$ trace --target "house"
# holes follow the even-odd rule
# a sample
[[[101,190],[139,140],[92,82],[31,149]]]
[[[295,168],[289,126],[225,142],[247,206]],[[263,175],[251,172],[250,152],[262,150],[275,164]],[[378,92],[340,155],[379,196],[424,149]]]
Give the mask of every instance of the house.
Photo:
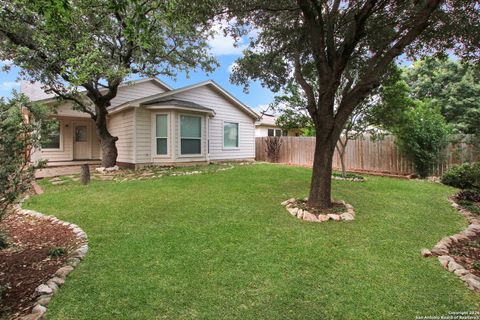
[[[258,118],[256,113],[217,84],[211,80],[176,89],[170,87],[159,79],[152,78],[135,81],[121,86],[109,109],[107,126],[111,134],[118,137],[116,144],[118,151],[117,164],[121,166],[140,167],[147,165],[167,165],[201,163],[207,163],[211,161],[226,161],[253,160],[255,156],[255,122]],[[81,160],[97,160],[101,158],[101,152],[93,121],[88,114],[74,110],[69,102],[58,105],[55,116],[59,122],[58,130],[41,149],[34,152],[33,159],[46,159],[50,163]],[[22,86],[22,91],[39,101],[48,104],[58,103],[54,98],[36,95],[30,86]]]
[[[278,136],[297,136],[301,135],[301,130],[282,130],[276,123],[276,118],[274,115],[263,113],[259,114],[259,118],[255,124],[255,137]]]

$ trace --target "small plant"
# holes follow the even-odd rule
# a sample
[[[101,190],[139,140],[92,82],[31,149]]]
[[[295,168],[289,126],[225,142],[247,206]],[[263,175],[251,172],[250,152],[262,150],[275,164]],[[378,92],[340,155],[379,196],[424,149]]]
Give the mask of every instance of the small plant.
[[[266,145],[267,149],[266,150],[268,159],[274,163],[278,162],[280,150],[282,143],[281,137],[273,137],[269,136],[266,140]]]
[[[480,206],[471,201],[465,200],[459,200],[458,203],[461,206],[472,213],[480,215]]]
[[[468,189],[470,190],[463,190],[459,192],[456,194],[456,198],[459,200],[465,200],[473,202],[480,202],[480,191],[478,190]]]
[[[474,261],[472,264],[472,268],[476,270],[480,270],[480,261]]]
[[[4,249],[8,247],[9,243],[8,242],[8,236],[6,232],[0,230],[0,249]]]
[[[56,247],[49,249],[48,254],[49,256],[54,258],[59,257],[65,254],[66,251],[65,248],[61,247]]]
[[[333,171],[332,176],[337,177],[345,178],[350,179],[359,179],[363,180],[364,178],[363,176],[353,173],[345,173],[345,175],[341,173],[335,172],[334,173]]]
[[[441,182],[446,185],[462,189],[480,189],[480,162],[471,164],[467,163],[453,167],[444,174],[441,179]]]

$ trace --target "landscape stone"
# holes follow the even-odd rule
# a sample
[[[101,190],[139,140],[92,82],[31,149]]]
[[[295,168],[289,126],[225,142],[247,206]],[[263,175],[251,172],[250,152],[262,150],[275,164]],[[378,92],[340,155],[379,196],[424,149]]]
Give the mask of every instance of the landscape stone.
[[[303,209],[300,213],[300,210],[297,214],[297,217],[301,219],[303,219],[304,211],[303,213]]]
[[[41,305],[46,306],[50,303],[52,296],[53,295],[44,295],[40,296],[37,300],[37,303]]]
[[[441,246],[435,245],[431,250],[432,253],[440,256],[448,254],[448,248],[445,246]]]
[[[346,221],[350,221],[354,220],[354,216],[347,212],[348,213],[343,213],[340,215],[341,219]]]
[[[65,280],[59,277],[54,277],[50,280],[52,281],[58,285],[59,286],[63,285],[65,282]]]
[[[456,269],[454,272],[454,274],[460,277],[461,277],[469,273],[466,269]]]
[[[341,219],[339,215],[337,214],[327,214],[327,216],[331,219],[335,221],[339,221]]]
[[[465,281],[466,285],[471,289],[476,291],[480,291],[480,278],[469,273],[469,274],[466,275],[461,277],[462,280]]]
[[[438,259],[442,266],[446,269],[448,268],[448,265],[451,260],[453,260],[454,259],[447,255],[442,255],[438,257]]]
[[[64,278],[72,271],[73,271],[73,267],[71,266],[66,266],[59,269],[55,272],[55,274],[57,277]]]
[[[318,221],[318,219],[316,215],[309,212],[308,211],[304,211],[303,219],[307,221],[316,222]]]
[[[327,221],[331,218],[327,215],[322,215],[322,214],[318,216],[318,220],[321,222]]]
[[[448,270],[449,272],[453,272],[460,269],[464,269],[462,265],[459,264],[452,259],[448,264]]]
[[[431,251],[425,248],[421,250],[421,255],[424,257],[428,257],[432,256],[432,255]]]
[[[40,284],[35,290],[37,293],[42,295],[45,294],[49,294],[53,293],[53,290],[49,286],[45,284]]]
[[[57,284],[50,279],[51,280],[48,280],[46,284],[53,290],[53,293],[56,293],[57,292],[59,287],[58,286]]]
[[[32,312],[34,314],[39,314],[43,315],[47,310],[47,308],[39,304],[38,304],[33,307]]]

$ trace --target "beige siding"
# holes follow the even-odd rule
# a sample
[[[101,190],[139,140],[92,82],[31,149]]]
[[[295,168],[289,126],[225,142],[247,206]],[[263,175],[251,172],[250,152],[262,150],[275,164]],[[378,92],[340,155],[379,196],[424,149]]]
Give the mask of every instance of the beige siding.
[[[165,92],[163,88],[156,84],[152,81],[148,81],[140,83],[134,85],[124,86],[119,88],[117,96],[112,100],[111,104],[112,108],[133,100]]]
[[[175,98],[191,101],[212,109],[215,111],[216,115],[209,120],[210,144],[210,152],[209,156],[210,160],[225,160],[250,159],[255,157],[255,134],[254,121],[251,117],[209,86],[203,86],[174,95]],[[223,125],[225,121],[230,122],[237,122],[239,125],[239,149],[223,149]]]
[[[127,110],[120,112],[110,116],[108,122],[108,128],[111,134],[118,137],[116,144],[118,151],[118,156],[117,161],[131,163],[135,163],[135,146],[134,139],[135,141],[134,126],[134,116],[135,114],[134,109],[127,109]]]
[[[60,149],[42,149],[39,158],[46,160],[50,162],[61,161],[68,161],[73,160],[73,121],[70,119],[59,119],[61,130],[60,135],[61,133],[60,144]]]
[[[136,132],[136,163],[143,164],[152,162],[152,154],[154,145],[152,127],[152,116],[150,111],[140,107],[135,109],[136,114],[135,115],[136,124],[135,128]]]

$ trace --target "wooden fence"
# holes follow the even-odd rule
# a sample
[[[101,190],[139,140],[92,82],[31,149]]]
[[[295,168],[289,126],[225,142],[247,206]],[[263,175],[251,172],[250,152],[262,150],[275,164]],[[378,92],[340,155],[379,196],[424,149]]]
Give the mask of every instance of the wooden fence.
[[[368,137],[351,141],[349,141],[345,152],[345,164],[348,171],[367,172],[400,175],[409,175],[415,172],[412,162],[403,155],[395,144],[395,138],[392,136],[387,136],[383,140],[373,141]],[[315,143],[315,137],[282,137],[282,144],[280,148],[278,163],[283,163],[296,165],[311,166],[313,162]],[[432,174],[438,176],[455,164],[480,160],[480,154],[473,145],[463,143],[448,146],[445,157],[436,165],[432,169]],[[266,152],[266,143],[267,137],[258,137],[256,140],[256,161],[269,161]],[[337,170],[341,168],[341,162],[337,150],[334,155],[333,166]]]

